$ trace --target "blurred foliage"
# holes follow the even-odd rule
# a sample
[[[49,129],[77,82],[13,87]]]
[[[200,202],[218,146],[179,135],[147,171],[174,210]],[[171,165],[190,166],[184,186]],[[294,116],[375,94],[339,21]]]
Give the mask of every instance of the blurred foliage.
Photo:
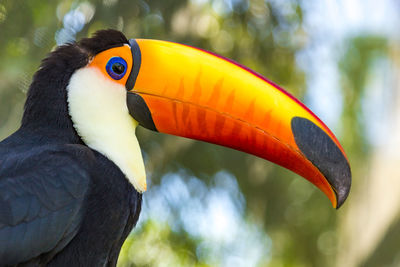
[[[348,46],[339,64],[340,69],[342,73],[342,92],[344,96],[343,123],[345,130],[344,138],[346,145],[352,153],[357,153],[353,157],[362,161],[366,160],[365,156],[368,150],[368,142],[365,134],[367,125],[364,123],[366,118],[362,118],[362,103],[364,92],[373,64],[377,59],[385,57],[388,53],[387,40],[379,36],[357,36],[346,41]]]
[[[290,172],[258,158],[225,148],[175,137],[161,135],[139,128],[138,135],[146,162],[146,167],[150,181],[150,190],[145,195],[143,211],[139,224],[124,245],[118,266],[272,266],[333,266],[338,249],[336,231],[338,213],[330,207],[328,199],[305,180]],[[45,1],[0,0],[0,138],[4,138],[18,128],[26,92],[33,74],[38,67],[41,59],[58,44],[85,37],[100,29],[111,28],[122,30],[128,38],[148,38],[172,40],[213,51],[235,60],[257,71],[288,90],[292,94],[301,99],[306,92],[306,76],[296,63],[296,55],[307,43],[308,34],[303,28],[303,6],[301,1],[294,0],[282,2],[261,0],[247,1],[233,0],[229,1],[205,0],[182,1],[104,0],[76,1],[68,0]],[[343,118],[340,122],[343,129],[344,146],[350,157],[358,160],[357,166],[353,168],[353,173],[359,170],[368,150],[361,113],[361,101],[370,66],[376,57],[384,57],[386,52],[386,40],[380,37],[366,36],[349,38],[339,65],[342,74]],[[185,223],[188,211],[182,211],[182,207],[193,205],[205,214],[217,204],[209,200],[215,192],[226,197],[227,203],[232,203],[232,210],[237,222],[236,226],[242,233],[228,233],[239,240],[232,240],[224,235],[218,239],[208,236],[206,231],[196,232]],[[240,254],[240,243],[245,244],[248,249],[262,251],[250,260],[251,254]],[[202,227],[199,221],[188,220],[197,227],[212,230],[215,226],[211,223]],[[178,194],[175,187],[168,184],[169,178],[177,183],[184,182]]]

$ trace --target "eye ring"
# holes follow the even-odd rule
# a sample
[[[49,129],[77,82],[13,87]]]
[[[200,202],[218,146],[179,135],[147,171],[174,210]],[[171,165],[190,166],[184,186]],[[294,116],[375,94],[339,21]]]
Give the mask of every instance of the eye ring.
[[[119,80],[125,76],[127,69],[127,64],[125,60],[123,58],[119,57],[113,57],[111,58],[110,58],[106,65],[106,70],[107,72],[110,76],[112,78],[115,80]]]

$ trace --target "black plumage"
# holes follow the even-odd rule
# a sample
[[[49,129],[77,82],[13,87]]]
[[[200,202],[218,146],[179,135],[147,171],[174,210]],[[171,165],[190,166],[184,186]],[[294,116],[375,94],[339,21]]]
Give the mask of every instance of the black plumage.
[[[99,31],[93,38],[87,38],[77,43],[68,44],[58,48],[43,61],[30,86],[20,129],[0,143],[0,266],[115,266],[121,246],[138,219],[141,206],[141,195],[133,187],[114,163],[101,154],[85,145],[74,129],[68,110],[66,88],[71,77],[76,70],[87,65],[91,58],[99,52],[108,48],[122,45],[128,42],[124,35],[116,30]]]

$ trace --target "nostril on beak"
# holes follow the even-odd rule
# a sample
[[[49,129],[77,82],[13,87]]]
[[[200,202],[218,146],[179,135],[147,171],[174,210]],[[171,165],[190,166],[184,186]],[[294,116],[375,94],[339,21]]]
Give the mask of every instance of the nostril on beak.
[[[349,193],[351,185],[351,172],[349,164],[342,152],[332,139],[319,127],[311,121],[305,118],[295,117],[291,121],[291,126],[295,141],[297,145],[305,157],[315,166],[316,166],[325,177],[335,192],[337,200],[337,209],[341,206],[346,199]]]

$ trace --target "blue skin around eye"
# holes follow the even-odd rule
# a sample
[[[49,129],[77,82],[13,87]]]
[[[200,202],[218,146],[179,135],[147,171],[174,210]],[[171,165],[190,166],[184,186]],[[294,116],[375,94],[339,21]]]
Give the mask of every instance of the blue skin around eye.
[[[120,80],[126,73],[127,68],[127,64],[125,60],[123,58],[119,57],[113,57],[107,62],[106,66],[106,70],[109,75],[114,79],[116,80]],[[112,68],[112,67],[115,63],[119,63],[123,65],[125,67],[123,73],[119,74],[114,72]]]

